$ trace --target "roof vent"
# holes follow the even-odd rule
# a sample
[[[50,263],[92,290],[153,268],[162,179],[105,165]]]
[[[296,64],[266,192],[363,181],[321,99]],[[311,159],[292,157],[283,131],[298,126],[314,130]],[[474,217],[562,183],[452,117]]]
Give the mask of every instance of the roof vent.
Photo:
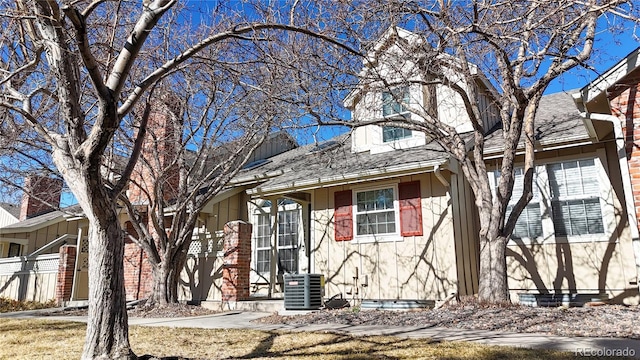
[[[242,170],[249,170],[257,168],[262,166],[272,161],[268,159],[261,159],[245,164],[242,168]]]
[[[318,144],[312,148],[309,152],[310,153],[316,153],[324,151],[333,149],[340,145],[337,141],[333,140],[329,140]]]

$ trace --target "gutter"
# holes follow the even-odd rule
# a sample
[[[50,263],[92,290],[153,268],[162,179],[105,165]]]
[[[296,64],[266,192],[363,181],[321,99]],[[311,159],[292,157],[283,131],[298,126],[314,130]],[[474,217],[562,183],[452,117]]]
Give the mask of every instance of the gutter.
[[[539,146],[534,147],[534,152],[548,151],[552,150],[556,150],[579,146],[586,145],[592,145],[594,142],[581,136],[570,138],[564,139],[570,142],[553,146],[555,143],[551,142],[539,143]],[[491,160],[505,157],[502,152],[494,152],[495,150],[489,148],[488,152],[493,152],[493,155],[485,155],[483,160]],[[524,155],[525,153],[524,149],[516,151],[515,155]],[[551,146],[544,146],[549,145]],[[591,134],[588,135],[591,136]]]
[[[446,165],[447,160],[438,160],[436,161],[431,161],[406,164],[344,175],[335,175],[299,181],[294,181],[270,187],[257,187],[247,190],[247,194],[255,196],[278,195],[288,193],[294,191],[300,191],[309,190],[331,186],[335,186],[351,184],[384,179],[397,175],[412,175],[432,171],[438,166]]]
[[[636,272],[637,280],[640,276],[640,234],[638,229],[638,225],[632,187],[632,183],[625,148],[625,139],[619,119],[613,115],[585,113],[581,114],[590,124],[592,120],[606,121],[612,123],[614,131],[616,146],[623,186],[624,196],[631,236],[636,268]]]

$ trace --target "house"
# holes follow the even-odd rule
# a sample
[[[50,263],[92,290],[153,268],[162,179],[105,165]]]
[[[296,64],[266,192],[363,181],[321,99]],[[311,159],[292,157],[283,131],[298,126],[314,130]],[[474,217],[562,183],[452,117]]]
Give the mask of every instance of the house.
[[[201,213],[201,220],[192,242],[180,290],[182,300],[220,302],[282,297],[285,273],[313,273],[325,275],[325,297],[341,294],[365,307],[402,308],[429,305],[454,293],[460,296],[477,294],[479,260],[478,221],[471,190],[455,160],[420,132],[371,124],[325,142],[270,151],[249,163]],[[639,242],[637,225],[640,184],[635,177],[640,158],[636,159],[634,123],[640,116],[636,99],[640,70],[637,50],[608,72],[574,94],[564,92],[543,96],[536,117],[536,168],[534,198],[520,216],[506,253],[511,300],[578,302],[602,299],[623,303],[638,303]],[[416,83],[391,90],[355,90],[344,100],[354,118],[413,116],[402,104],[423,105],[427,112],[463,132],[470,128],[460,98],[443,84],[426,88]],[[501,155],[500,125],[490,101],[495,90],[480,73],[473,84],[461,84],[476,87],[488,137],[485,152],[490,179],[495,179]],[[145,259],[138,249],[128,247],[125,260],[128,299],[145,298]],[[412,34],[400,29],[387,33],[373,55],[380,59],[394,50],[394,36],[410,38]],[[67,268],[84,264],[68,260],[83,251],[69,246],[61,248],[58,279],[67,277]],[[77,221],[81,229],[81,218],[59,216],[47,223],[51,226]],[[382,60],[367,63],[371,69],[394,76]],[[74,299],[80,281],[75,278],[73,290],[60,290],[63,300]],[[64,231],[46,231],[48,241],[56,240]],[[20,237],[31,239],[39,226],[34,225]],[[515,199],[519,191],[520,169],[516,169]],[[0,227],[0,242],[11,232]],[[27,229],[23,221],[9,227]]]
[[[259,295],[261,282],[270,285],[270,295],[286,272],[320,273],[326,277],[326,295],[344,294],[369,306],[405,306],[426,300],[443,300],[448,294],[471,295],[477,292],[479,251],[476,214],[470,189],[454,160],[422,134],[405,129],[370,125],[356,129],[352,134],[316,146],[304,147],[276,156],[261,171],[283,170],[283,175],[272,177],[246,191],[254,200],[248,214],[254,227],[251,267],[252,289]],[[550,302],[581,303],[597,299],[629,303],[638,302],[638,244],[635,196],[630,196],[634,171],[632,154],[627,158],[629,146],[622,146],[617,118],[604,121],[580,108],[582,102],[567,92],[543,96],[536,117],[536,173],[533,199],[519,219],[507,250],[508,278],[512,300],[537,303]],[[401,98],[403,103],[438,104],[434,111],[438,118],[461,131],[469,128],[460,99],[445,86],[428,89],[416,84],[398,88],[398,93],[390,94],[385,90],[350,94],[345,101],[355,118],[398,116],[411,116],[396,99]],[[492,87],[479,75],[476,83],[485,129],[495,129],[487,140],[485,153],[491,181],[496,178],[501,152],[501,134],[490,103]],[[624,60],[626,74],[607,86],[626,84],[624,97],[638,85],[637,55]],[[591,93],[598,80],[581,90],[587,106],[596,105],[600,97]],[[637,119],[640,111],[630,114],[630,101],[619,101],[619,94],[613,99],[627,105],[618,117]],[[381,60],[373,63],[377,73],[391,73]],[[516,169],[516,184],[522,177],[521,169]],[[514,200],[522,190],[516,185]],[[380,47],[393,52],[393,45]],[[412,36],[401,31],[397,36]],[[522,154],[515,161],[522,163]]]
[[[20,211],[20,206],[13,204],[4,202],[0,202],[0,228],[5,226],[10,225],[19,221]],[[20,255],[21,245],[16,243],[8,242],[0,242],[0,258],[5,257],[17,256]]]

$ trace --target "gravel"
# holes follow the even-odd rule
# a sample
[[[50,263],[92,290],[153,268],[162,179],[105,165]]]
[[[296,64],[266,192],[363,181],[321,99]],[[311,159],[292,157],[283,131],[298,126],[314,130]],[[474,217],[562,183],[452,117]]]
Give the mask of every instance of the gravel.
[[[514,305],[491,306],[474,303],[460,303],[446,306],[440,309],[403,311],[385,310],[360,310],[356,307],[336,310],[320,310],[301,315],[285,316],[273,314],[254,321],[260,323],[297,325],[304,324],[335,324],[440,327],[526,333],[539,333],[566,336],[589,337],[611,337],[640,339],[640,307],[634,306],[613,305],[576,307],[533,307]],[[150,317],[165,318],[198,316],[220,313],[200,306],[181,304],[169,304],[171,305],[151,307],[140,305],[130,309],[128,313],[130,317]],[[52,313],[48,315],[87,315],[85,310],[68,310]]]
[[[128,317],[154,318],[167,318],[188,317],[215,314],[220,312],[199,306],[177,303],[179,304],[172,304],[151,306],[139,305],[128,309]],[[45,316],[57,316],[61,315],[66,316],[86,316],[88,312],[86,308],[78,309],[71,308],[53,312],[44,313]]]
[[[358,311],[357,308],[336,310],[322,310],[303,315],[288,316],[272,315],[256,321],[263,323],[378,325],[399,326],[438,327],[529,333],[539,333],[555,335],[585,337],[614,337],[640,339],[640,309],[636,307],[628,307],[620,305],[610,305],[594,307],[581,307],[537,308],[513,305],[505,306],[486,306],[475,304],[460,304],[432,310],[406,311],[380,310],[368,310]]]

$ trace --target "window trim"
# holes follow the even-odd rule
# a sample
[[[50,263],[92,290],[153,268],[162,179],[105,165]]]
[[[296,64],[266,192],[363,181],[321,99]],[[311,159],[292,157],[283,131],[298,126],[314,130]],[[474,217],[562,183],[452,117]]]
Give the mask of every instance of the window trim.
[[[264,247],[258,248],[257,243],[257,231],[253,231],[251,239],[251,244],[250,279],[250,283],[268,283],[271,276],[271,271],[263,272],[257,272],[257,254],[258,250],[267,250]],[[293,201],[293,203],[282,205],[277,205],[278,212],[296,210],[298,214],[298,223],[297,227],[298,231],[298,246],[294,248],[299,251],[302,248],[301,241],[304,241],[304,233],[302,215],[303,205]],[[274,217],[271,213],[271,207],[261,207],[258,202],[251,204],[250,212],[251,216],[251,224],[257,224],[258,216],[264,215],[268,216],[271,231],[272,226],[278,227],[277,222],[274,226]],[[273,253],[274,245],[273,232],[270,231],[269,240],[269,250]],[[299,273],[301,268],[300,259],[300,253],[297,257],[298,262],[297,267]],[[277,255],[275,259],[269,256],[271,270],[271,261],[278,261]],[[287,246],[282,249],[290,249],[294,247]],[[278,265],[276,262],[276,272],[278,271]],[[280,241],[276,236],[275,242]],[[277,232],[277,227],[273,231]],[[276,273],[276,280],[278,274]]]
[[[381,92],[381,114],[384,119],[407,118],[412,118],[412,113],[402,104],[397,102],[392,92],[397,89],[402,89],[403,93],[401,97],[405,97],[404,92],[406,88],[406,97],[408,100],[408,105],[411,105],[411,99],[412,87],[409,85],[402,85]],[[393,144],[411,139],[414,137],[414,131],[400,127],[389,126],[381,125],[380,130],[381,144]],[[391,139],[385,141],[384,132],[385,134],[385,128],[402,129],[402,131],[407,131],[410,133],[405,136]],[[392,107],[396,104],[400,106],[400,112],[388,114],[385,115],[384,111],[385,107],[385,99],[387,93],[391,96],[390,100],[393,101]]]
[[[607,165],[605,149],[597,149],[594,153],[577,156],[563,156],[540,160],[536,160],[535,170],[537,175],[540,194],[539,200],[542,226],[542,236],[538,238],[530,238],[526,237],[514,239],[510,238],[507,245],[511,246],[521,244],[549,244],[599,242],[609,242],[613,237],[616,227],[610,224],[616,224],[615,206],[621,203],[614,199],[614,190],[607,173]],[[553,224],[552,205],[551,187],[547,170],[547,166],[551,164],[584,160],[593,160],[598,180],[598,195],[605,233],[597,234],[571,235],[557,235]],[[490,176],[490,184],[493,192],[496,185],[494,176]],[[490,171],[491,175],[500,168],[494,167]],[[521,167],[519,163],[514,167]],[[618,239],[619,235],[614,237]]]
[[[266,217],[268,222],[269,230],[269,247],[262,247],[258,246],[258,230],[253,237],[253,263],[252,269],[258,278],[264,278],[266,273],[267,279],[271,271],[261,272],[258,271],[258,252],[267,250],[270,253],[272,250],[272,239],[271,226],[272,222],[270,213],[265,213],[258,209],[253,216],[256,223],[256,231],[260,224],[260,217]],[[269,270],[270,268],[271,256],[269,254]]]
[[[18,257],[23,255],[23,245],[18,243],[10,242],[9,242],[8,246],[7,257]],[[16,249],[17,247],[18,254],[16,255],[12,255],[12,250]]]
[[[365,185],[352,188],[353,239],[354,243],[359,243],[363,244],[368,243],[403,241],[403,236],[401,235],[400,210],[399,201],[398,182],[394,182],[392,183],[379,184],[373,186],[369,185]],[[394,233],[377,234],[370,234],[360,235],[357,233],[358,227],[357,218],[358,214],[362,214],[364,212],[358,212],[357,207],[357,193],[386,189],[390,188],[393,190],[393,195],[395,231]]]

